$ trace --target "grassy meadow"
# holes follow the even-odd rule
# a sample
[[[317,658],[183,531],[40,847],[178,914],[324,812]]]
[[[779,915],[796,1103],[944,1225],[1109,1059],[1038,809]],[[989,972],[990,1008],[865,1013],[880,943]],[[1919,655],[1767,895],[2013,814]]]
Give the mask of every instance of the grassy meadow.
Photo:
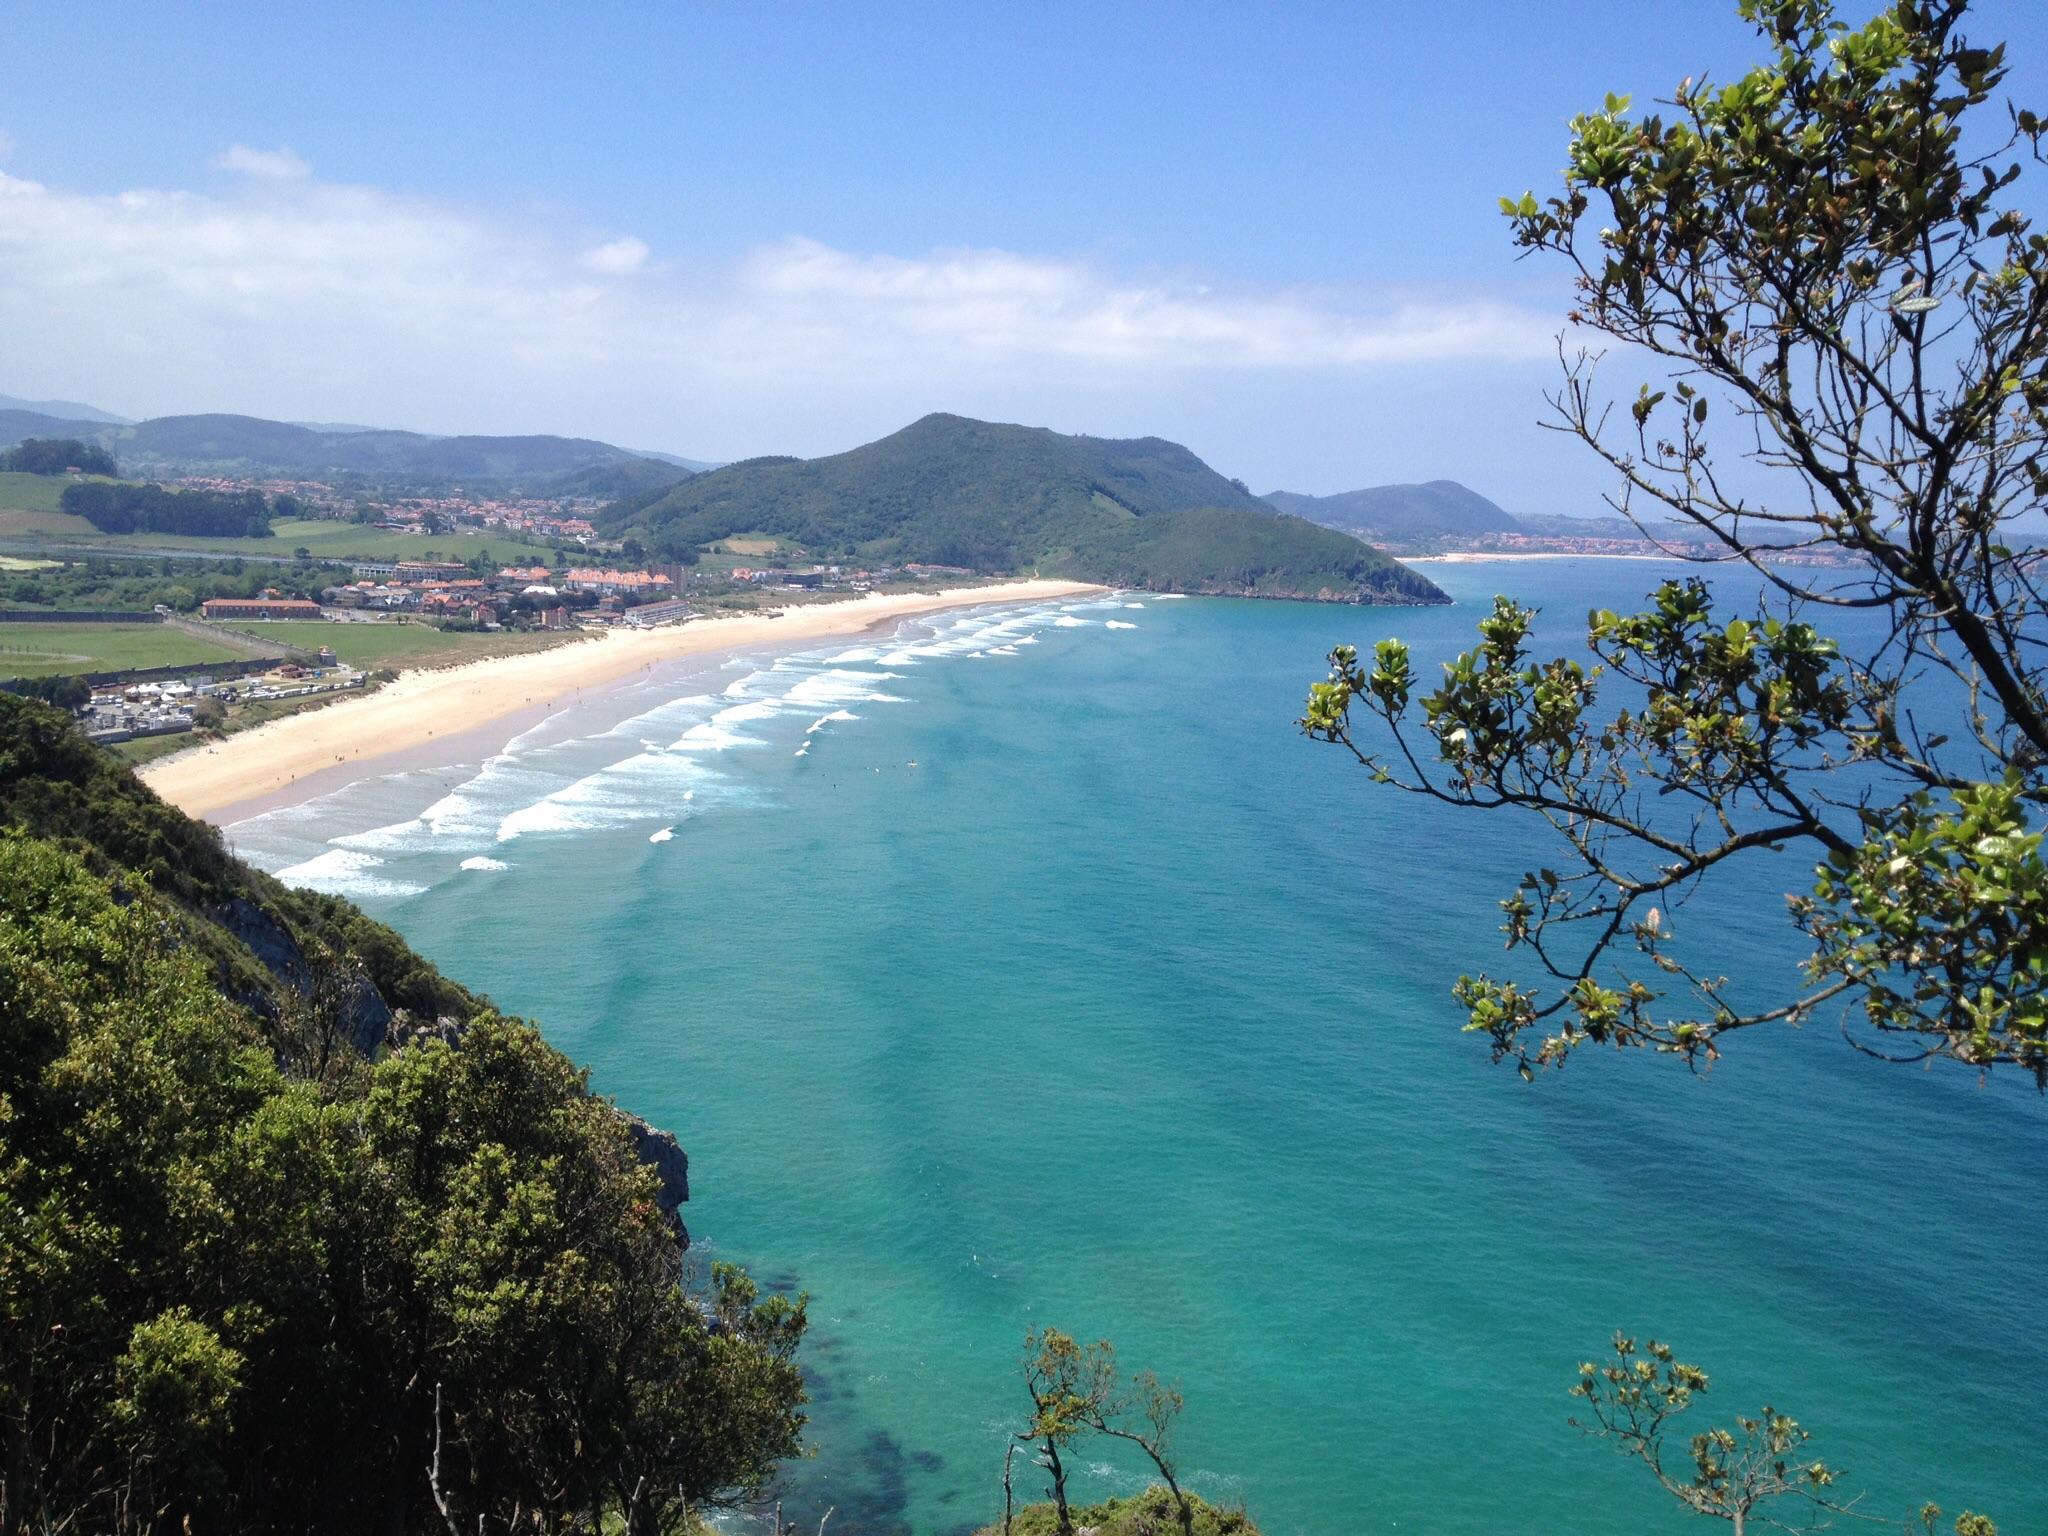
[[[0,677],[26,678],[177,665],[204,665],[238,658],[234,652],[164,624],[132,624],[0,623]]]
[[[339,660],[362,669],[440,666],[538,650],[578,638],[577,632],[502,631],[489,633],[443,630],[424,623],[398,620],[366,622],[281,621],[240,623],[223,626],[258,638],[311,651],[324,645],[332,648]]]
[[[271,538],[199,538],[162,533],[106,534],[83,518],[60,511],[56,499],[64,484],[51,477],[0,473],[0,536],[19,545],[40,543],[144,554],[174,551],[223,558],[239,555],[289,559],[299,547],[323,561],[429,559],[467,561],[482,553],[511,564],[553,563],[554,553],[549,547],[497,534],[455,534],[427,536],[388,531],[332,519],[278,519]]]

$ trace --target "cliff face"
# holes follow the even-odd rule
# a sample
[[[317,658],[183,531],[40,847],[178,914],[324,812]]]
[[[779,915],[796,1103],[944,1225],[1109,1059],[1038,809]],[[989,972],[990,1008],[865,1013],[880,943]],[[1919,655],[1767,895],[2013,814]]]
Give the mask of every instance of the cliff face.
[[[430,1037],[458,1043],[466,1020],[490,1006],[487,999],[444,977],[396,934],[344,900],[289,888],[231,855],[217,830],[168,806],[124,768],[78,735],[62,711],[0,693],[0,824],[61,845],[101,875],[141,875],[169,902],[181,921],[181,938],[211,960],[222,992],[267,1022],[282,1052],[309,1036],[370,1059]],[[619,1110],[640,1156],[660,1178],[662,1209],[673,1218],[688,1196],[687,1157],[674,1136]]]

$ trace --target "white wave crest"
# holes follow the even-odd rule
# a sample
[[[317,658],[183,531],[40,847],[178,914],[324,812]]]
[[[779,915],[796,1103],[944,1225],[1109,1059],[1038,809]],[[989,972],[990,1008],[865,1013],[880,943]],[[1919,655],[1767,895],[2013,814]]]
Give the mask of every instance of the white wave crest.
[[[664,826],[649,836],[648,840],[649,844],[659,844],[674,839],[674,826]]]
[[[830,723],[857,721],[861,716],[844,709],[839,709],[820,717],[806,728],[806,736],[816,733]]]
[[[1089,621],[1078,618],[1070,614],[1064,614],[1053,621],[1053,627],[1065,628],[1084,627]]]
[[[479,855],[464,859],[459,866],[463,871],[502,871],[510,868],[506,862]]]
[[[865,701],[882,697],[874,685],[900,677],[897,673],[833,669],[804,679],[790,688],[783,698],[791,708]]]
[[[1105,621],[1104,627],[1111,630],[1132,630],[1138,628],[1136,624],[1113,619]]]
[[[335,846],[316,857],[279,871],[278,878],[287,882],[345,896],[400,896],[417,894],[427,889],[424,885],[377,876],[370,872],[386,862],[370,854]]]

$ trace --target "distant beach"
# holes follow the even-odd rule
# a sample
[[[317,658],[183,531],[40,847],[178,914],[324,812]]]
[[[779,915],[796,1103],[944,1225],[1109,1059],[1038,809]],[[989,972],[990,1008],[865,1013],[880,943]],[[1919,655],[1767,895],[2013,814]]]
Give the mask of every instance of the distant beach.
[[[765,644],[857,634],[882,623],[955,608],[1086,595],[1103,589],[1088,584],[1050,580],[1027,580],[923,593],[871,594],[857,599],[792,608],[779,614],[697,620],[677,627],[611,632],[598,639],[446,669],[411,672],[369,695],[274,721],[215,743],[152,762],[138,773],[162,797],[194,816],[232,820],[221,814],[278,802],[297,784],[318,774],[325,786],[336,768],[367,767],[441,739],[471,733],[516,714],[538,710],[587,688],[613,683],[667,660]]]
[[[1396,555],[1403,565],[1492,565],[1497,561],[1527,561],[1531,559],[1650,559],[1654,561],[1671,561],[1684,558],[1679,555],[1613,555],[1573,549],[1504,549],[1498,552],[1487,549],[1455,549],[1447,555]]]

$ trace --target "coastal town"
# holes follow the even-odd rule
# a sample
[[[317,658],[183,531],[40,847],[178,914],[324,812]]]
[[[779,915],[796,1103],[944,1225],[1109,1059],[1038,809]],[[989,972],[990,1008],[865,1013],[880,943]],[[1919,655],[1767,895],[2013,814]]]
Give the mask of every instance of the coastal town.
[[[301,540],[290,557],[209,550],[196,539],[175,550],[72,549],[48,541],[1,556],[0,687],[68,705],[88,738],[138,763],[390,683],[401,673],[534,652],[617,631],[646,633],[721,614],[778,615],[786,607],[939,587],[977,577],[965,567],[923,563],[807,563],[799,546],[767,537],[724,540],[675,563],[653,560],[633,541],[598,537],[593,498],[501,496],[447,489],[428,494],[368,493],[316,478],[187,474],[164,482],[187,494],[262,498],[280,538]],[[513,560],[490,559],[492,541],[517,552]],[[59,474],[60,485],[81,482],[75,467]]]

